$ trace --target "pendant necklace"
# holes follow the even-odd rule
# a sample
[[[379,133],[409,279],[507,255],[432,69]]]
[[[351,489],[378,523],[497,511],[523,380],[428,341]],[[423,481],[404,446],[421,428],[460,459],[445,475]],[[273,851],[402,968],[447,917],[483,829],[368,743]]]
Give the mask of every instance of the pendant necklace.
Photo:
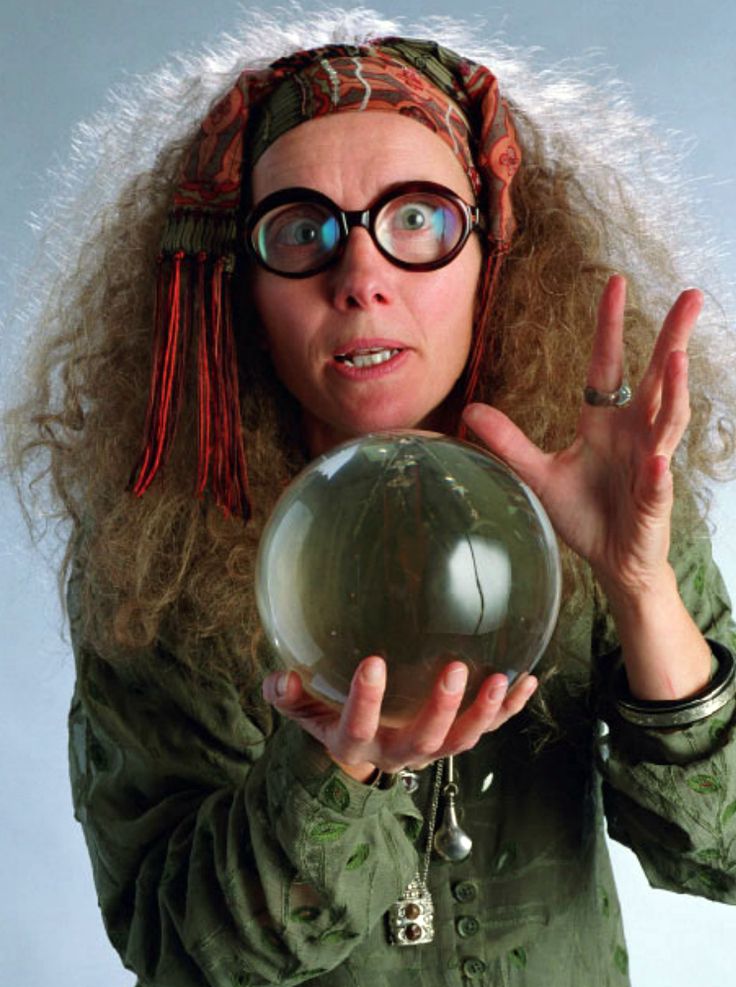
[[[454,757],[450,756],[435,763],[431,802],[427,825],[427,837],[421,866],[401,896],[388,911],[389,938],[392,944],[402,946],[415,946],[432,942],[434,937],[434,905],[427,883],[427,879],[432,849],[445,859],[452,862],[464,860],[470,853],[473,841],[461,828],[457,820],[456,802],[458,787],[454,775]],[[399,773],[401,782],[410,793],[416,790],[418,783],[416,773],[405,769]],[[440,795],[444,798],[442,823],[435,832]],[[446,785],[442,787],[446,764]]]

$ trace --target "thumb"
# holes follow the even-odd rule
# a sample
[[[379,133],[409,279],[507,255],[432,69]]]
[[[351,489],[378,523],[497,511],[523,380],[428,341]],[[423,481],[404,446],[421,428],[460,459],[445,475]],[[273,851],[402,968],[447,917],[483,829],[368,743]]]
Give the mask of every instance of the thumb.
[[[645,460],[637,478],[636,488],[637,500],[642,510],[652,518],[668,517],[671,511],[673,495],[673,480],[668,458],[660,454],[655,454]]]
[[[481,440],[490,451],[505,462],[537,493],[542,487],[548,458],[504,413],[488,405],[475,403],[466,407],[462,416],[465,423]]]

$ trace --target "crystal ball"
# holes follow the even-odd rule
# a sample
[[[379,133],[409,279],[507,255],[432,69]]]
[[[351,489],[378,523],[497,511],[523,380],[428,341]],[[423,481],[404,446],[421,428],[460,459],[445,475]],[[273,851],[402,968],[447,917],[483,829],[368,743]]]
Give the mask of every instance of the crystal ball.
[[[533,491],[502,461],[470,443],[427,432],[395,431],[370,434],[338,446],[310,463],[283,493],[263,531],[257,559],[256,597],[264,632],[285,667],[297,671],[307,692],[327,703],[339,707],[346,700],[355,668],[367,655],[381,655],[387,663],[387,686],[382,708],[382,724],[396,727],[411,721],[427,698],[441,669],[451,660],[462,660],[470,670],[462,708],[470,704],[483,678],[496,671],[506,674],[511,685],[538,662],[552,634],[559,610],[561,581],[558,545],[550,521]]]

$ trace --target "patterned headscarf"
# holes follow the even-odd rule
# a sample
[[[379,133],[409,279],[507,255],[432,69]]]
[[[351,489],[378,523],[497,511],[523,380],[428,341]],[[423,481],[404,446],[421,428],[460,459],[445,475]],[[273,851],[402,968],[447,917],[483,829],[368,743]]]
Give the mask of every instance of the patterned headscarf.
[[[479,291],[475,335],[465,375],[465,397],[470,400],[476,386],[484,348],[483,331],[501,261],[509,247],[515,226],[509,190],[521,158],[513,123],[494,76],[484,67],[468,61],[433,42],[390,37],[361,45],[334,45],[295,53],[262,70],[245,70],[204,121],[186,157],[164,233],[159,263],[153,363],[143,449],[129,486],[140,497],[148,488],[168,457],[183,399],[186,356],[196,350],[199,448],[196,492],[201,497],[207,488],[224,513],[250,516],[238,386],[238,372],[232,322],[231,287],[242,218],[250,195],[249,176],[254,163],[279,136],[303,122],[335,112],[395,111],[428,127],[452,149],[467,174],[486,219],[488,241]]]

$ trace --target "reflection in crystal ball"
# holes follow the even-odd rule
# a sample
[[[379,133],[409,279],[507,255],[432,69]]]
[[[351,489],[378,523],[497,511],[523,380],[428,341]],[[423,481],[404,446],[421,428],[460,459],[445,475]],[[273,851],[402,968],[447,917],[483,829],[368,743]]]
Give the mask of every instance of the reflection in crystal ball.
[[[534,494],[504,463],[477,447],[433,432],[399,431],[370,434],[339,446],[312,462],[285,491],[263,531],[257,565],[257,602],[266,636],[285,666],[297,671],[309,693],[335,706],[345,701],[356,666],[370,654],[386,658],[388,677],[381,722],[394,726],[410,721],[426,699],[441,668],[451,659],[463,660],[470,670],[463,706],[470,704],[483,678],[494,672],[505,672],[511,683],[534,666],[548,643],[557,618],[560,596],[560,567],[556,538],[546,514]]]

